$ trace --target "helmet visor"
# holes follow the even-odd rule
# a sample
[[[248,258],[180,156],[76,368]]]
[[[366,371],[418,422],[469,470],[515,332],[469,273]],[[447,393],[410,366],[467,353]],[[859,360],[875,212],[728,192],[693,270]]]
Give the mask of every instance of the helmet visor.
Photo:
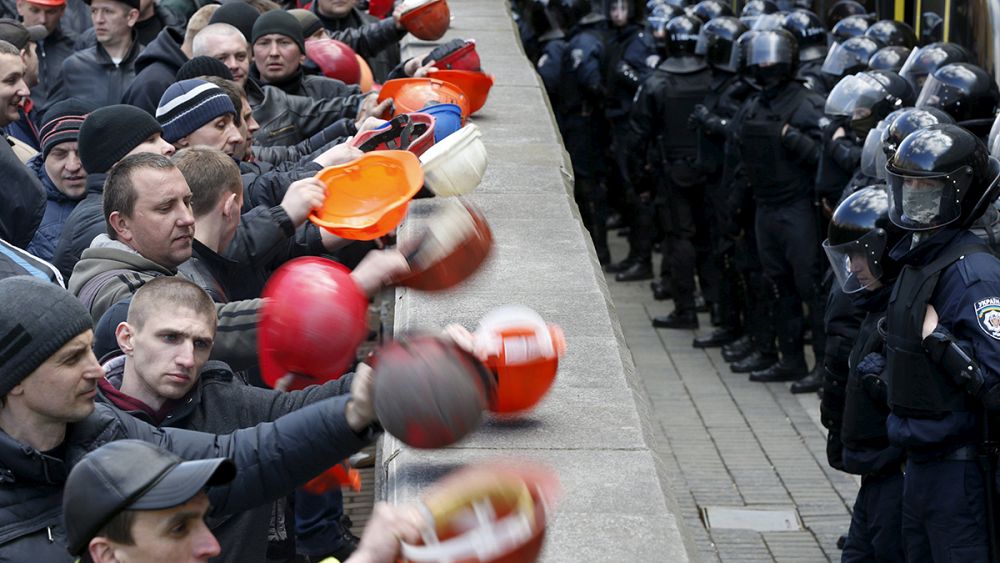
[[[776,34],[763,34],[752,38],[748,47],[746,65],[751,66],[757,65],[766,66],[780,64],[786,64],[791,65],[794,61],[794,53],[792,48],[784,38]]]
[[[929,176],[909,176],[900,174],[887,167],[887,173],[891,196],[890,218],[894,224],[904,229],[917,231],[934,229],[948,224],[959,218],[961,214],[960,200],[972,181],[973,172],[971,167],[965,166],[948,174]]]
[[[988,137],[988,146],[990,149],[991,156],[1000,158],[1000,140],[1000,115],[994,121]]]
[[[860,165],[862,173],[869,177],[885,180],[886,174],[885,168],[887,161],[887,156],[884,150],[881,138],[885,127],[885,121],[881,121],[877,127],[870,130],[866,138],[863,146]]]
[[[843,76],[850,68],[867,63],[867,60],[862,63],[855,53],[845,48],[843,44],[837,43],[829,51],[821,68],[821,72],[836,76]]]
[[[785,18],[785,14],[777,13],[762,15],[756,18],[751,29],[758,31],[773,30],[782,29]]]
[[[665,37],[666,30],[666,26],[669,20],[666,16],[653,14],[647,18],[647,22],[650,29],[653,34],[660,37]]]
[[[716,41],[715,35],[707,31],[707,27],[701,27],[695,47],[695,54],[701,56],[707,56],[710,45]]]
[[[883,229],[877,228],[854,241],[830,247],[828,239],[822,244],[839,286],[844,293],[854,293],[867,289],[874,289],[883,274],[882,265],[882,259],[887,243],[887,232]]]
[[[915,104],[917,108],[931,107],[942,109],[950,106],[956,102],[961,100],[965,95],[963,90],[940,81],[932,75],[928,75]]]
[[[889,97],[888,93],[878,81],[864,75],[851,75],[840,80],[828,96],[825,108],[825,113],[831,116],[841,116],[853,119],[862,119],[871,115],[872,108],[879,102]]]

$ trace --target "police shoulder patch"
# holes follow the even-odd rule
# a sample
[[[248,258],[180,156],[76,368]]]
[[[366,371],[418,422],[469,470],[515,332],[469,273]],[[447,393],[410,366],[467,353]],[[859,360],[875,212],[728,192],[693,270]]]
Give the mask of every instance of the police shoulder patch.
[[[578,48],[571,50],[572,68],[574,70],[578,68],[582,62],[583,58],[583,50]]]
[[[986,334],[995,339],[1000,341],[1000,297],[990,297],[977,301],[974,305],[976,315],[980,326]]]

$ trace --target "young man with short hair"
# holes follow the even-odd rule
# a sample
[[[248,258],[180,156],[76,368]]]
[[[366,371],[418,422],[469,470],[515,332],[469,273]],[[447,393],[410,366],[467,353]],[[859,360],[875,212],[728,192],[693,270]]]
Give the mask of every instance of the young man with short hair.
[[[14,20],[4,18],[0,20],[0,39],[10,43],[20,50],[22,60],[25,64],[24,80],[29,89],[33,91],[39,85],[39,61],[35,44],[45,36],[46,30],[41,26],[33,26],[29,28]],[[26,163],[35,155],[40,148],[39,134],[37,129],[39,113],[31,97],[26,97],[20,102],[18,119],[8,124],[4,129],[9,139],[18,141],[14,152],[23,153],[22,161]]]
[[[47,34],[35,41],[38,64],[38,84],[31,87],[31,98],[36,107],[43,112],[49,105],[49,95],[58,78],[64,60],[74,53],[74,38],[66,34],[60,24],[67,7],[66,0],[16,0],[16,7],[25,27],[44,26]]]

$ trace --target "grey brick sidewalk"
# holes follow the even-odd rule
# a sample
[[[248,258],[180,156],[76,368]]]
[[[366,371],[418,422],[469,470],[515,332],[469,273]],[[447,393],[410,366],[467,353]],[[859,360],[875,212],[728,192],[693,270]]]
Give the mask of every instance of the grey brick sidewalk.
[[[732,374],[717,350],[697,350],[690,345],[696,331],[652,329],[650,318],[671,311],[672,303],[654,301],[647,282],[617,283],[609,274],[608,281],[623,330],[642,381],[653,404],[657,425],[656,450],[671,473],[675,496],[681,505],[683,521],[694,537],[703,560],[733,562],[765,561],[796,562],[840,561],[836,539],[849,528],[849,510],[859,485],[852,477],[828,468],[825,456],[825,432],[818,423],[818,401],[815,396],[797,397],[788,393],[787,384],[760,384],[748,382],[746,375]],[[797,510],[803,531],[762,533],[746,530],[706,530],[700,511],[705,506],[715,506]],[[628,248],[613,232],[609,237],[614,257],[621,258]],[[702,333],[710,330],[707,315],[701,315]]]

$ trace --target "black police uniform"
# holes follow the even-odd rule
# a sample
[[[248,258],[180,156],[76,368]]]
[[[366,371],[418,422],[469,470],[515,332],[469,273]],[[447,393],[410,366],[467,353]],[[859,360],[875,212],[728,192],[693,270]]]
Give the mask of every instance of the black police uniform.
[[[765,273],[777,287],[779,295],[775,315],[779,349],[784,366],[804,366],[802,304],[808,304],[813,331],[813,346],[817,364],[821,364],[824,352],[823,329],[823,304],[818,291],[820,270],[817,216],[813,203],[813,193],[817,160],[819,155],[824,99],[796,81],[789,81],[775,88],[764,90],[750,97],[735,120],[734,130],[738,139],[741,162],[756,203],[756,233],[761,262]]]

